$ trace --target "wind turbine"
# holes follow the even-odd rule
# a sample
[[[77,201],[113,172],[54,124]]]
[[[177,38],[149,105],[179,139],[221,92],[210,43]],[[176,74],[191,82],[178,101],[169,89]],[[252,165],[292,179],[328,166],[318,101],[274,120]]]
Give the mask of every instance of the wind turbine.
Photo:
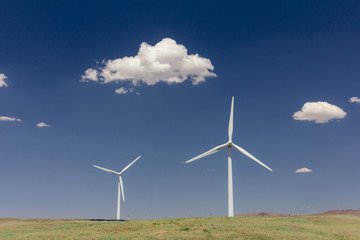
[[[271,171],[273,170],[253,156],[244,149],[232,142],[233,126],[233,117],[234,101],[234,97],[232,97],[230,116],[228,130],[228,135],[229,139],[227,143],[218,146],[213,148],[208,151],[193,158],[187,161],[186,160],[186,164],[212,154],[217,152],[227,147],[228,149],[228,217],[234,217],[233,194],[233,186],[232,167],[231,148],[233,147],[240,152],[254,161]]]
[[[120,172],[118,172],[108,169],[94,165],[92,166],[105,171],[114,174],[118,176],[118,191],[117,208],[117,220],[120,220],[120,190],[121,192],[124,203],[125,201],[124,192],[123,183],[121,175],[134,163],[141,157],[141,155],[138,157],[128,165]]]

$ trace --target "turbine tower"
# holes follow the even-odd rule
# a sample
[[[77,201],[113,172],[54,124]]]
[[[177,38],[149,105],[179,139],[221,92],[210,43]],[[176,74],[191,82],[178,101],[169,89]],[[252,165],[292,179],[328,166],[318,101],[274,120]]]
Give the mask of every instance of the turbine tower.
[[[213,148],[208,151],[193,158],[187,161],[186,160],[186,164],[212,154],[217,152],[227,147],[228,149],[228,217],[234,217],[233,193],[233,186],[232,167],[231,148],[233,147],[240,152],[254,161],[271,171],[273,170],[271,169],[259,160],[253,156],[244,149],[232,142],[233,126],[233,117],[234,101],[234,97],[232,97],[232,101],[231,106],[229,123],[228,130],[228,135],[229,139],[227,143],[218,146]]]
[[[132,162],[128,165],[120,172],[118,172],[108,169],[94,165],[92,166],[107,172],[110,173],[114,174],[118,176],[118,191],[117,208],[117,216],[116,220],[120,220],[120,197],[121,199],[120,193],[121,191],[123,201],[125,202],[124,192],[123,183],[121,175],[134,163],[141,157],[141,155],[138,157]]]

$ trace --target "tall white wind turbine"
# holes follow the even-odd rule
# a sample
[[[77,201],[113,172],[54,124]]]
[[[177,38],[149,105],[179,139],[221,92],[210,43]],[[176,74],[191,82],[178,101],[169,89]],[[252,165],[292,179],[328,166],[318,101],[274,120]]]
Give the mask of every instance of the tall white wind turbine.
[[[233,117],[234,101],[234,97],[232,97],[232,99],[230,115],[229,123],[228,132],[229,139],[227,143],[218,146],[213,148],[208,151],[193,158],[187,161],[186,160],[186,164],[212,154],[217,152],[227,147],[228,149],[228,217],[234,217],[233,194],[233,186],[232,167],[231,148],[233,147],[240,152],[254,161],[271,171],[273,170],[253,156],[244,149],[237,145],[232,142],[233,126]]]
[[[141,157],[141,155],[138,157],[128,165],[120,172],[118,172],[108,169],[94,165],[92,166],[107,172],[110,173],[114,174],[118,176],[118,191],[117,208],[117,220],[120,220],[120,197],[121,199],[120,193],[121,191],[123,201],[125,201],[124,192],[123,183],[121,175],[133,164]]]

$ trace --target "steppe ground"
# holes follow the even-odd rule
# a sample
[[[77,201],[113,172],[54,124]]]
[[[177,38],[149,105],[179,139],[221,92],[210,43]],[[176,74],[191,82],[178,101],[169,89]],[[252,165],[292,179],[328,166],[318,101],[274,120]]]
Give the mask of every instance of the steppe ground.
[[[314,240],[327,239],[356,240],[360,240],[360,216],[356,215],[307,215],[303,216],[238,216],[233,218],[221,217],[197,218],[160,219],[154,220],[134,220],[118,222],[93,221],[83,220],[27,219],[0,219],[0,239],[87,239],[100,239],[104,240],[121,239],[254,239],[271,239],[275,240],[288,239],[295,240],[299,239]]]

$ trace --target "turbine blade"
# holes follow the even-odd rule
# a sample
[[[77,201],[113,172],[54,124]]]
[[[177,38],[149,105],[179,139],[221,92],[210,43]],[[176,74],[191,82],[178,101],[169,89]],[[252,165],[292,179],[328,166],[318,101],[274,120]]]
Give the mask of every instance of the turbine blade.
[[[123,183],[122,178],[123,177],[119,176],[120,184],[121,191],[123,200],[123,202],[125,202],[124,191]]]
[[[231,109],[230,114],[229,122],[228,131],[229,141],[233,140],[232,139],[233,131],[233,118],[234,102],[234,97],[232,97]]]
[[[259,160],[253,156],[244,149],[240,147],[233,143],[232,145],[236,148],[234,149],[236,149],[251,159],[264,167],[271,171],[273,170]]]
[[[93,165],[93,167],[95,167],[101,170],[114,174],[119,175],[119,173],[115,171],[101,167],[97,166],[98,165]]]
[[[185,162],[185,163],[189,163],[196,160],[201,158],[212,154],[215,153],[229,145],[226,143],[224,144],[223,144],[213,148],[210,150],[191,159]]]
[[[119,173],[120,175],[125,171],[134,163],[141,157],[141,155],[138,157],[132,162],[127,166]]]

